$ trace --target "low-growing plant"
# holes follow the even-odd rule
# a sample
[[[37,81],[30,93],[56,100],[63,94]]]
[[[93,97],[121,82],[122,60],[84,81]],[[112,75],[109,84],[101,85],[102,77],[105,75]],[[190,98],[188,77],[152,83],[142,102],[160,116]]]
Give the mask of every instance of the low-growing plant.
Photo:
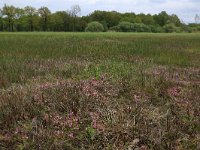
[[[122,21],[124,22],[120,22],[118,26],[119,26],[120,30],[120,31],[125,32],[130,32],[134,31],[134,24],[133,23]]]
[[[163,27],[167,33],[177,32],[177,27],[172,23],[168,23],[170,24],[167,24]]]
[[[142,34],[132,33],[66,33],[2,33],[0,36],[0,149],[193,149],[195,150],[199,148],[199,131],[200,127],[199,110],[200,73],[199,52],[199,34],[158,34],[146,33]]]
[[[88,24],[85,30],[87,32],[103,32],[105,30],[103,25],[101,23],[97,22],[92,22]]]

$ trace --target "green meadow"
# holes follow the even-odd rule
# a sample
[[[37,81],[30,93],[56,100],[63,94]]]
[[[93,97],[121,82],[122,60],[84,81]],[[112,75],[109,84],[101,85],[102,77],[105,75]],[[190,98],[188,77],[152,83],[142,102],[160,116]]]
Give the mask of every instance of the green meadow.
[[[136,33],[61,33],[41,32],[25,33],[0,33],[0,148],[5,149],[92,149],[145,149],[198,149],[200,145],[200,58],[200,34],[193,33],[189,34],[184,33],[178,34],[174,33],[170,34]]]

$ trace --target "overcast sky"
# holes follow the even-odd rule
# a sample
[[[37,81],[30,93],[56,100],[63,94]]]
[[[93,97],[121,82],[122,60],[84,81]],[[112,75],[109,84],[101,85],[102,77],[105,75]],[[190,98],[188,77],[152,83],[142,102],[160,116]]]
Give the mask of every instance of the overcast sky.
[[[194,22],[194,18],[195,14],[199,14],[200,16],[200,0],[0,0],[0,7],[2,7],[5,3],[19,7],[23,7],[29,5],[33,6],[37,8],[42,7],[40,6],[45,6],[49,7],[52,11],[62,10],[66,10],[70,9],[71,6],[76,4],[80,5],[80,6],[82,10],[82,15],[86,15],[94,11],[95,10],[106,10],[110,11],[113,10],[121,12],[128,12],[143,13],[147,14],[148,13],[155,14],[160,12],[164,10],[168,13],[171,14],[173,13],[178,15],[182,21],[186,23],[193,22]]]

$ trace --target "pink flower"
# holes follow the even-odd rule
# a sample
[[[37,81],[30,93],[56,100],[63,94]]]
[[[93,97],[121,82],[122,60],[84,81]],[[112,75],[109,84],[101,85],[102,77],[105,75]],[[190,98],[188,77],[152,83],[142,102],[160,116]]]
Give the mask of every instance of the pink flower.
[[[70,112],[68,116],[67,122],[69,127],[71,128],[74,127],[77,129],[79,128],[78,125],[78,117],[73,114],[75,113],[71,112]]]
[[[74,138],[74,134],[73,133],[69,133],[68,135],[70,138]]]
[[[90,112],[90,117],[91,115],[92,120],[97,120],[99,118],[99,114],[94,112]]]
[[[92,119],[92,126],[93,128],[98,130],[99,131],[104,131],[105,129],[104,125],[98,121],[99,119],[99,114],[94,112],[90,112],[90,115]]]
[[[92,122],[92,127],[95,128],[97,128],[97,122],[95,121]]]
[[[170,96],[172,96],[177,97],[181,95],[181,87],[175,87],[168,89],[168,92]]]

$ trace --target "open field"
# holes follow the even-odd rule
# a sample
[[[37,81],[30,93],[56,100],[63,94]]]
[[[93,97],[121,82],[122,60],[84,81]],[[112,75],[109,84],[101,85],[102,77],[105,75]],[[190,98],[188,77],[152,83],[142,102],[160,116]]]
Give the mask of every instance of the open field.
[[[0,33],[0,149],[95,149],[139,149],[143,150],[150,149],[200,149],[200,34],[180,34],[114,33]]]

